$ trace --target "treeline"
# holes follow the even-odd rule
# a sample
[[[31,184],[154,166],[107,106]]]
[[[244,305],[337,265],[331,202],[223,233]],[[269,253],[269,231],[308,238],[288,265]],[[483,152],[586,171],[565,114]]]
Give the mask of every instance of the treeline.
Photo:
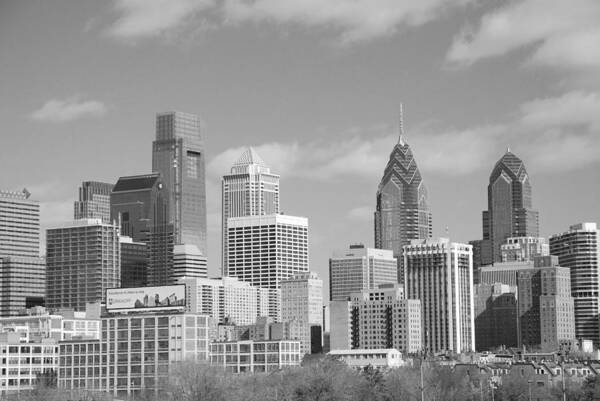
[[[361,371],[353,370],[341,362],[328,358],[306,363],[303,367],[285,369],[271,373],[243,374],[226,373],[220,368],[198,363],[182,363],[173,368],[168,384],[160,393],[147,392],[128,398],[133,401],[294,401],[421,401],[421,372],[419,366],[399,368],[383,372],[368,368]],[[562,381],[553,386],[539,386],[531,376],[504,376],[501,383],[492,388],[488,376],[477,374],[472,375],[444,366],[425,364],[423,368],[423,400],[430,401],[493,400],[497,401],[538,400],[542,401],[563,400]],[[71,393],[43,386],[28,394],[21,394],[18,400],[35,401],[107,401],[113,399],[108,394],[88,392]],[[600,378],[595,377],[574,382],[567,378],[565,382],[566,399],[570,401],[584,401],[600,400]]]

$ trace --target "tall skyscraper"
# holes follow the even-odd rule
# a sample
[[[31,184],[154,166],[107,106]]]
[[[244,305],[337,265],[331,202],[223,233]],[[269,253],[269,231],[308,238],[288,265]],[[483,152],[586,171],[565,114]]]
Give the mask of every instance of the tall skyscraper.
[[[403,271],[401,267],[403,246],[409,245],[411,240],[424,239],[430,238],[432,234],[432,218],[428,203],[427,191],[409,145],[405,141],[403,134],[402,108],[400,118],[400,134],[398,142],[393,149],[377,191],[376,200],[375,225],[375,247],[381,249],[390,249],[398,260],[398,282],[402,282]]]
[[[110,223],[110,195],[114,184],[92,181],[84,181],[79,189],[79,200],[74,202],[74,219],[100,219],[107,223]]]
[[[296,275],[281,282],[281,318],[283,322],[293,322],[297,323],[298,330],[301,343],[301,352],[306,353],[319,352],[311,346],[311,344],[316,344],[318,349],[322,349],[322,334],[323,330],[322,326],[323,316],[323,282],[314,272],[310,272]],[[315,330],[310,329],[315,326],[319,328]],[[316,339],[311,335],[314,332]]]
[[[72,308],[78,311],[85,311],[86,303],[105,302],[107,288],[120,287],[121,277],[119,230],[117,225],[105,223],[100,219],[82,219],[58,228],[47,229],[47,295],[46,306],[50,308]]]
[[[391,250],[386,250],[370,248],[366,248],[362,245],[351,245],[349,249],[335,252],[329,260],[329,277],[330,301],[344,301],[348,299],[352,293],[378,288],[379,284],[397,283],[397,261]]]
[[[558,265],[558,258],[554,256],[547,256],[543,257],[536,257],[534,261],[535,268],[531,270],[518,272],[518,303],[520,336],[518,345],[536,346],[540,345],[544,351],[557,351],[561,344],[575,341],[574,303],[571,294],[571,283],[569,269]]]
[[[282,280],[287,279],[297,274],[309,272],[308,229],[308,218],[276,214],[261,216],[234,217],[228,218],[228,270],[229,276],[236,277],[253,285],[279,291]],[[279,298],[273,298],[270,303],[270,316],[278,320],[280,313],[280,302]]]
[[[413,240],[411,244],[404,247],[405,293],[407,299],[420,299],[422,307],[424,341],[423,348],[431,352],[450,351],[461,353],[475,350],[474,305],[472,266],[472,250],[471,245],[450,242],[446,237],[438,240]]]
[[[538,212],[532,209],[532,190],[528,174],[522,161],[508,150],[495,165],[489,177],[488,194],[488,210],[482,212],[483,239],[481,255],[482,259],[476,263],[480,266],[502,261],[501,247],[509,237],[539,237],[539,225]]]
[[[575,334],[578,339],[584,339],[593,340],[597,347],[600,343],[599,325],[600,301],[600,231],[595,223],[582,223],[572,225],[568,231],[550,237],[550,254],[558,256],[560,266],[570,269],[571,285],[571,292],[574,299],[575,311]]]
[[[169,217],[174,229],[174,244],[194,244],[206,256],[206,199],[205,176],[205,153],[204,142],[200,130],[201,122],[199,116],[180,112],[157,113],[156,120],[156,139],[153,143],[152,165],[153,171],[161,173],[163,181],[169,195]]]
[[[222,248],[223,254],[222,263],[224,276],[228,275],[227,268],[227,237],[228,233],[227,224],[228,217],[258,216],[262,215],[279,214],[279,175],[271,173],[270,169],[254,149],[250,147],[244,152],[231,168],[230,174],[222,176]]]
[[[21,192],[0,191],[0,316],[16,315],[24,308],[44,304],[46,273],[45,260],[39,256],[40,250],[40,206],[38,201],[30,199],[30,193],[25,189]]]

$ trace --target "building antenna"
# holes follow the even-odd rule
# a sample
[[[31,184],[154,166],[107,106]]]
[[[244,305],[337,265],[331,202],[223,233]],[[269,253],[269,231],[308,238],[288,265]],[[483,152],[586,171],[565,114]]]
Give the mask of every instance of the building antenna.
[[[399,106],[399,139],[398,143],[403,146],[405,145],[404,134],[404,129],[403,108],[403,103],[401,102]]]

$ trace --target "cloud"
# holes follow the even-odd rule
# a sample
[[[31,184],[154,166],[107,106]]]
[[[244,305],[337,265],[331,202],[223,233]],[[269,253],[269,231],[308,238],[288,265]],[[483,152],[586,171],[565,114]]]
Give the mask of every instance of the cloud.
[[[362,206],[351,209],[348,213],[348,218],[357,221],[372,221],[374,217],[374,210],[372,206]]]
[[[447,55],[447,61],[461,65],[470,65],[482,59],[500,56],[521,48],[531,48],[531,55],[526,64],[546,66],[575,71],[600,68],[600,28],[598,24],[600,17],[600,3],[596,0],[524,0],[522,1],[513,1],[484,15],[481,19],[477,28],[467,27],[456,37]]]
[[[508,122],[459,129],[440,124],[425,123],[412,128],[405,134],[418,166],[425,177],[429,174],[441,176],[465,176],[477,171],[489,170],[509,145],[524,161],[531,170],[548,172],[574,170],[600,161],[600,136],[597,131],[600,126],[600,93],[574,91],[555,97],[536,99],[522,104]],[[337,135],[323,135],[321,140],[286,143],[270,143],[254,147],[270,167],[272,171],[287,177],[297,177],[310,180],[325,181],[350,177],[368,180],[379,180],[391,152],[398,139],[397,134],[389,128],[366,128],[359,134],[353,129]],[[243,152],[244,148],[233,148],[220,153],[208,163],[209,174],[219,180]],[[357,219],[361,211],[359,207],[351,213]]]
[[[339,35],[339,40],[344,43],[353,43],[390,35],[398,31],[402,26],[411,27],[418,26],[440,17],[449,10],[470,3],[475,0],[421,0],[417,1],[375,0],[226,0],[219,1],[213,0],[115,0],[114,10],[120,17],[108,28],[108,34],[119,39],[133,40],[159,36],[170,33],[191,30],[196,26],[204,24],[221,26],[252,22],[271,22],[275,24],[294,24],[311,28],[316,27],[330,29]]]
[[[64,100],[56,99],[52,99],[46,102],[42,107],[31,114],[31,118],[37,121],[59,123],[67,122],[87,117],[98,117],[106,114],[106,106],[101,102],[93,100],[84,101],[77,97],[72,97]]]

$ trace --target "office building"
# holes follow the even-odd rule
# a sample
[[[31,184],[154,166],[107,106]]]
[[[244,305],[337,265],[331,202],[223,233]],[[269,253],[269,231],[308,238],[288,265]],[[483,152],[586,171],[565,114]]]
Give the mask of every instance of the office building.
[[[301,353],[309,353],[320,352],[310,346],[315,343],[315,348],[322,349],[323,293],[323,283],[314,271],[293,276],[281,282],[281,320],[284,322],[297,322],[300,328]],[[315,334],[314,339],[311,334]]]
[[[291,277],[296,274],[309,272],[308,233],[308,218],[298,217],[278,214],[278,215],[236,217],[228,219],[228,272],[229,276],[238,278],[255,286],[279,290],[281,281]],[[279,320],[280,308],[280,300],[277,296],[270,301],[270,310],[269,315]]]
[[[210,344],[210,365],[223,367],[225,371],[233,373],[262,372],[271,372],[279,370],[286,367],[299,366],[302,359],[302,355],[300,351],[300,342],[292,340],[272,340],[254,341],[244,340],[246,341],[222,342],[214,342]]]
[[[558,265],[558,259],[555,255],[534,258],[535,269],[518,273],[518,301],[520,336],[519,346],[541,346],[542,350],[549,351],[558,351],[561,344],[575,341],[574,301],[571,295],[571,281],[569,269]]]
[[[344,362],[350,367],[362,371],[369,367],[378,370],[383,370],[397,368],[406,365],[406,363],[402,358],[402,353],[396,349],[361,349],[343,350],[338,349],[328,352],[329,356]]]
[[[114,184],[92,181],[84,181],[79,189],[79,199],[74,202],[74,219],[100,219],[106,223],[111,223],[110,202],[110,195]]]
[[[533,261],[534,258],[538,256],[547,256],[550,254],[549,249],[549,245],[544,237],[510,237],[506,239],[505,243],[501,245],[500,250],[502,262],[520,262]]]
[[[105,293],[107,288],[119,287],[121,279],[121,248],[119,240],[119,229],[117,225],[105,223],[98,219],[81,219],[60,227],[47,229],[47,293],[46,306],[50,308],[72,308],[77,311],[84,311],[87,303],[105,302]]]
[[[120,236],[121,274],[121,282],[120,286],[123,288],[140,287],[148,285],[148,245],[144,242],[134,242],[132,237]]]
[[[191,244],[196,245],[202,254],[206,256],[206,205],[205,170],[205,154],[204,141],[200,131],[201,121],[198,115],[178,112],[157,113],[156,120],[156,139],[153,143],[152,164],[152,171],[159,173],[169,196],[168,203],[168,210],[169,221],[173,224],[174,244]]]
[[[186,285],[187,311],[211,316],[220,324],[250,325],[256,322],[257,317],[269,315],[269,289],[251,286],[250,283],[241,281],[234,277],[223,277],[218,279],[198,278],[188,278],[180,279],[179,283]]]
[[[472,266],[472,249],[470,245],[451,242],[447,239],[441,238],[437,240],[413,240],[410,245],[404,247],[405,291],[406,298],[420,300],[423,319],[424,348],[430,352],[451,351],[459,353],[464,352],[475,351],[474,308]]]
[[[29,191],[25,189],[21,192],[0,191],[0,316],[8,316],[15,315],[25,308],[44,304],[46,275],[45,259],[39,256],[40,250],[40,209],[39,202],[31,199]]]
[[[560,266],[569,269],[571,278],[571,293],[574,299],[575,309],[575,333],[577,339],[592,340],[597,347],[600,343],[599,323],[600,293],[600,231],[595,223],[582,223],[571,226],[569,230],[561,234],[557,234],[550,237],[550,254],[558,257]]]
[[[529,176],[522,161],[508,149],[495,165],[489,177],[488,194],[488,209],[482,213],[483,240],[482,246],[486,250],[481,252],[482,257],[490,257],[490,259],[478,261],[478,265],[482,266],[502,261],[501,247],[509,237],[539,237],[539,229],[538,212],[532,209],[532,190]]]
[[[479,284],[474,286],[475,312],[475,342],[477,351],[485,351],[492,350],[502,347],[518,347],[518,320],[517,287],[495,282],[494,284]]]
[[[172,281],[174,258],[174,233],[172,224],[168,224],[163,226],[156,226],[151,232],[148,244],[148,284],[152,286],[158,286],[169,285]]]
[[[229,217],[238,217],[280,214],[279,199],[279,175],[271,173],[270,168],[256,152],[253,148],[249,146],[231,168],[230,174],[224,175],[222,179],[222,246],[223,256],[222,260],[223,276],[228,276],[227,268],[228,264],[227,259],[228,231],[227,222]]]
[[[362,245],[351,245],[349,249],[334,252],[329,261],[329,283],[330,301],[338,301],[348,300],[351,293],[377,288],[380,284],[393,283],[397,283],[397,260],[393,255],[393,251],[380,249],[366,248]]]
[[[173,251],[173,266],[170,277],[171,285],[183,278],[208,278],[208,273],[207,258],[201,253],[195,245],[189,244],[185,244],[181,245],[175,245]]]
[[[329,305],[330,313],[330,350],[345,350],[359,347],[358,344],[354,344],[354,348],[352,343],[353,333],[357,334],[356,325],[354,324],[352,312],[353,312],[352,306],[349,297],[347,300],[331,301]]]
[[[527,261],[525,262],[505,262],[495,263],[492,265],[483,266],[478,269],[479,281],[480,284],[492,285],[496,283],[500,283],[512,286],[517,286],[518,274],[521,271],[525,271],[533,269],[534,265],[533,261]]]
[[[432,237],[432,216],[429,208],[427,191],[411,149],[404,139],[402,108],[400,118],[400,134],[398,143],[394,146],[376,194],[375,231],[375,247],[379,249],[391,249],[398,262],[398,282],[402,282],[403,271],[401,267],[403,246],[409,245],[411,240],[426,239]]]

